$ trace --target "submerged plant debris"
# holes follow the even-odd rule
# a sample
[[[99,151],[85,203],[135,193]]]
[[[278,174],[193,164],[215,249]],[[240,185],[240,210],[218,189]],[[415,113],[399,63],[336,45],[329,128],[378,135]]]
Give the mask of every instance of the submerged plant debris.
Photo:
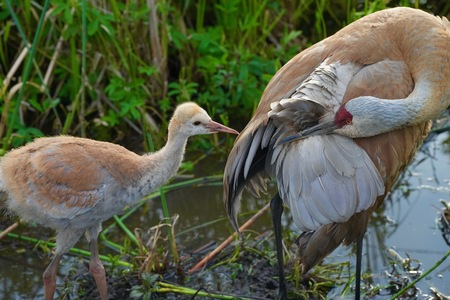
[[[442,236],[448,246],[450,246],[450,202],[447,202],[443,200],[440,200],[441,204],[442,202],[443,207],[439,212],[439,216],[440,216],[437,221],[439,229],[441,230],[442,234]]]

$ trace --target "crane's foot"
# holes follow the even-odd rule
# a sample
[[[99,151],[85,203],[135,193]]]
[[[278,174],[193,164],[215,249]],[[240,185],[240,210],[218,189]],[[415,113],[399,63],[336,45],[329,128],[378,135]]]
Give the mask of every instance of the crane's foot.
[[[355,284],[355,300],[359,300],[360,299],[361,291],[361,275],[362,257],[362,253],[363,241],[364,235],[358,239],[356,244],[357,246],[356,265]]]
[[[97,236],[96,238],[91,239],[90,243],[91,247],[91,257],[89,265],[92,274],[95,280],[99,293],[101,300],[107,300],[108,298],[107,288],[106,275],[103,264],[99,258]]]
[[[43,278],[45,294],[45,300],[53,300],[56,289],[56,278],[57,268],[62,256],[61,254],[56,254],[47,268],[44,272],[43,274]]]
[[[277,254],[277,258],[279,278],[279,292],[278,299],[283,300],[287,299],[287,292],[285,275],[284,270],[284,263],[282,243],[281,222],[281,218],[283,211],[283,203],[281,198],[277,192],[271,201],[270,206],[271,211],[275,237],[275,243]]]
[[[286,286],[283,284],[279,289],[278,300],[286,300],[288,299]]]

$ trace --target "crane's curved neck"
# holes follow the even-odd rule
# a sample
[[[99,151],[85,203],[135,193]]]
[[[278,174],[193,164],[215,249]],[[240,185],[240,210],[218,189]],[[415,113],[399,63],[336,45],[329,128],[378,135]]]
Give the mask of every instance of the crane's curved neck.
[[[174,134],[169,132],[168,139],[166,145],[157,152],[146,154],[142,156],[142,171],[137,183],[134,188],[129,192],[134,195],[129,198],[139,199],[155,190],[162,185],[166,183],[169,179],[175,175],[180,166],[183,159],[188,138],[189,137],[179,133]]]
[[[413,92],[406,98],[402,99],[382,99],[370,96],[362,96],[354,99],[348,102],[345,107],[353,116],[353,125],[348,126],[344,126],[340,129],[336,130],[337,133],[351,137],[367,137],[376,135],[409,126],[416,125],[423,123],[437,117],[450,103],[450,97],[445,93],[440,93],[430,88],[430,86],[427,81],[420,81],[416,86]]]
[[[413,18],[405,11],[395,17],[395,27],[391,27],[391,22],[383,22],[386,26],[375,26],[370,30],[381,31],[376,35],[388,37],[382,44],[372,48],[369,56],[377,54],[379,58],[391,57],[390,59],[403,61],[414,82],[414,91],[407,97],[397,101],[378,99],[368,97],[359,97],[368,99],[365,104],[370,111],[360,115],[362,124],[364,116],[369,116],[370,121],[364,129],[364,135],[370,136],[411,125],[423,123],[436,117],[450,105],[450,86],[449,82],[450,74],[450,30],[450,24],[446,18],[439,18],[425,14]],[[343,55],[352,55],[353,59],[357,59],[363,61],[370,51],[362,51],[353,43],[354,39],[348,39],[353,42],[349,48],[350,54],[346,51],[342,51]],[[351,29],[355,30],[356,22],[345,30],[345,34],[353,35]],[[367,43],[365,39],[360,39],[360,43]],[[359,98],[355,98],[347,103],[355,102]],[[336,55],[334,59],[340,59]],[[372,99],[374,103],[369,105]],[[370,81],[365,84],[370,85]]]
[[[167,143],[166,142],[165,146],[155,153],[149,155],[154,165],[159,171],[160,178],[157,186],[164,184],[168,180],[175,175],[180,166],[183,159],[188,138],[189,137],[178,133],[174,134],[169,132]]]
[[[423,108],[423,104],[419,101],[410,101],[415,99],[398,99],[392,100],[373,98],[375,99],[371,99],[371,104],[368,113],[371,115],[367,118],[375,119],[376,124],[372,126],[371,122],[366,122],[366,128],[370,128],[375,133],[382,133],[422,122],[420,113]]]

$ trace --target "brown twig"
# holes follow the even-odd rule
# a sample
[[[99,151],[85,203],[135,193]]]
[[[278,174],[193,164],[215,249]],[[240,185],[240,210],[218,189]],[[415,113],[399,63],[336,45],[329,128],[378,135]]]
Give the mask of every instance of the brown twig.
[[[189,275],[190,274],[197,271],[201,268],[210,260],[232,242],[236,237],[238,233],[236,232],[235,232],[230,236],[215,249],[206,255],[204,258],[188,271]],[[270,203],[268,203],[260,210],[242,225],[239,229],[240,233],[246,229],[259,217],[267,210],[269,209]]]
[[[4,238],[5,236],[16,228],[18,227],[19,223],[20,222],[15,222],[3,231],[0,234],[0,240]]]

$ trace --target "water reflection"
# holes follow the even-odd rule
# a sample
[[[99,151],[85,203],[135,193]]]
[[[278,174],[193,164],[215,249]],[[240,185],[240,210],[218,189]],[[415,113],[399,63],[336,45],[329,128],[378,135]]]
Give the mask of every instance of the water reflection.
[[[38,293],[42,285],[41,278],[38,274],[42,274],[45,269],[40,269],[39,262],[39,257],[34,253],[18,253],[8,249],[2,249],[2,254],[0,258],[0,276],[2,279],[0,284],[1,296],[2,299],[34,299]]]
[[[375,215],[371,220],[371,225],[366,236],[368,241],[366,265],[367,269],[381,276],[391,258],[385,249],[392,248],[404,258],[410,257],[420,263],[419,270],[424,271],[432,267],[449,249],[436,223],[439,217],[439,211],[442,206],[439,199],[449,199],[450,191],[450,157],[445,150],[448,146],[445,142],[450,136],[446,133],[438,136],[432,141],[424,145],[413,162],[402,175],[396,187],[385,201],[383,211]],[[426,293],[430,291],[430,287],[436,287],[440,292],[450,295],[450,263],[447,261],[425,279],[419,282],[416,286]]]

